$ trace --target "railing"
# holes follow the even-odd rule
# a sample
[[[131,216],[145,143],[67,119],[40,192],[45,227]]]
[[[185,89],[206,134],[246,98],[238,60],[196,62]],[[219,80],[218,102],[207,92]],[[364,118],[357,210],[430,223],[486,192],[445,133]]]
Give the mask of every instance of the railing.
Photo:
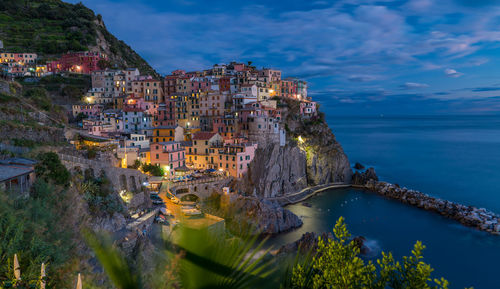
[[[214,177],[210,178],[200,179],[189,181],[183,181],[177,182],[172,184],[171,187],[174,188],[178,186],[182,186],[189,185],[198,184],[209,183],[223,180],[228,179],[230,179],[230,177],[225,177]]]

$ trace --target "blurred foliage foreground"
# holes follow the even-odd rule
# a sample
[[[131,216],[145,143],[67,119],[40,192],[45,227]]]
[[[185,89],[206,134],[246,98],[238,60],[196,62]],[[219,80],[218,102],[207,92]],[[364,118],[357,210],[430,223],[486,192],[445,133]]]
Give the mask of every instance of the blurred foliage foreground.
[[[391,253],[382,253],[382,258],[371,262],[359,258],[360,250],[352,240],[342,216],[333,230],[334,238],[325,240],[319,239],[317,251],[302,255],[298,255],[294,258],[278,258],[270,255],[268,250],[262,250],[266,240],[258,242],[255,237],[239,239],[231,238],[204,230],[194,230],[180,226],[174,242],[166,242],[168,264],[160,267],[164,271],[157,274],[158,278],[152,284],[141,279],[139,273],[130,268],[125,260],[106,239],[88,233],[87,238],[109,277],[117,288],[128,289],[151,288],[184,288],[188,289],[231,288],[372,288],[380,289],[389,288],[448,288],[449,284],[444,278],[436,279],[431,278],[432,268],[423,261],[422,251],[426,248],[420,241],[415,244],[410,257],[403,257],[402,261],[396,261]]]

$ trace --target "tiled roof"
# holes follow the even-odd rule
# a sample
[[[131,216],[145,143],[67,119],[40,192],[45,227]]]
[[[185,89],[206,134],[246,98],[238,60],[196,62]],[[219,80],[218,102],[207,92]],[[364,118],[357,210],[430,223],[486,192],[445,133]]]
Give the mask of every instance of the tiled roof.
[[[192,137],[193,140],[208,140],[213,137],[217,133],[209,132],[196,132]]]

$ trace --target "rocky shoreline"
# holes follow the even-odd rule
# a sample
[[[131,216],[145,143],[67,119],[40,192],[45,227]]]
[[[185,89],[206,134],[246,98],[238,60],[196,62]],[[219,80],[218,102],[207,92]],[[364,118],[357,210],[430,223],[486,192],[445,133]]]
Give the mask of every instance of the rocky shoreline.
[[[380,181],[376,177],[374,170],[371,168],[362,173],[356,172],[353,177],[353,187],[361,188],[371,191],[388,198],[398,200],[403,203],[407,204],[430,211],[438,213],[446,217],[457,221],[466,226],[497,235],[500,235],[500,216],[484,208],[479,208],[472,206],[467,206],[453,202],[434,197],[418,191],[405,188],[398,185]]]

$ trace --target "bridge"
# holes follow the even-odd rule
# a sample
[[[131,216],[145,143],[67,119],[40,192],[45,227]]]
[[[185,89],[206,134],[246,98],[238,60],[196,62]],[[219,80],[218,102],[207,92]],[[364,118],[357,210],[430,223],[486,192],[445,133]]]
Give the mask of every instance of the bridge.
[[[90,169],[94,176],[100,174],[102,170],[111,182],[116,190],[139,191],[142,185],[142,183],[148,181],[148,175],[144,174],[138,170],[125,168],[113,167],[110,159],[103,159],[99,161],[83,158],[79,156],[76,156],[63,153],[58,153],[62,163],[65,165],[68,170],[73,171],[79,168],[79,169],[83,171]]]
[[[171,183],[169,188],[171,193],[175,195],[180,198],[185,197],[183,196],[193,195],[201,199],[207,198],[214,192],[220,192],[223,187],[228,185],[232,181],[232,177],[213,177],[211,178],[207,178],[181,182]],[[166,190],[168,185],[166,181],[162,183],[162,191]]]

